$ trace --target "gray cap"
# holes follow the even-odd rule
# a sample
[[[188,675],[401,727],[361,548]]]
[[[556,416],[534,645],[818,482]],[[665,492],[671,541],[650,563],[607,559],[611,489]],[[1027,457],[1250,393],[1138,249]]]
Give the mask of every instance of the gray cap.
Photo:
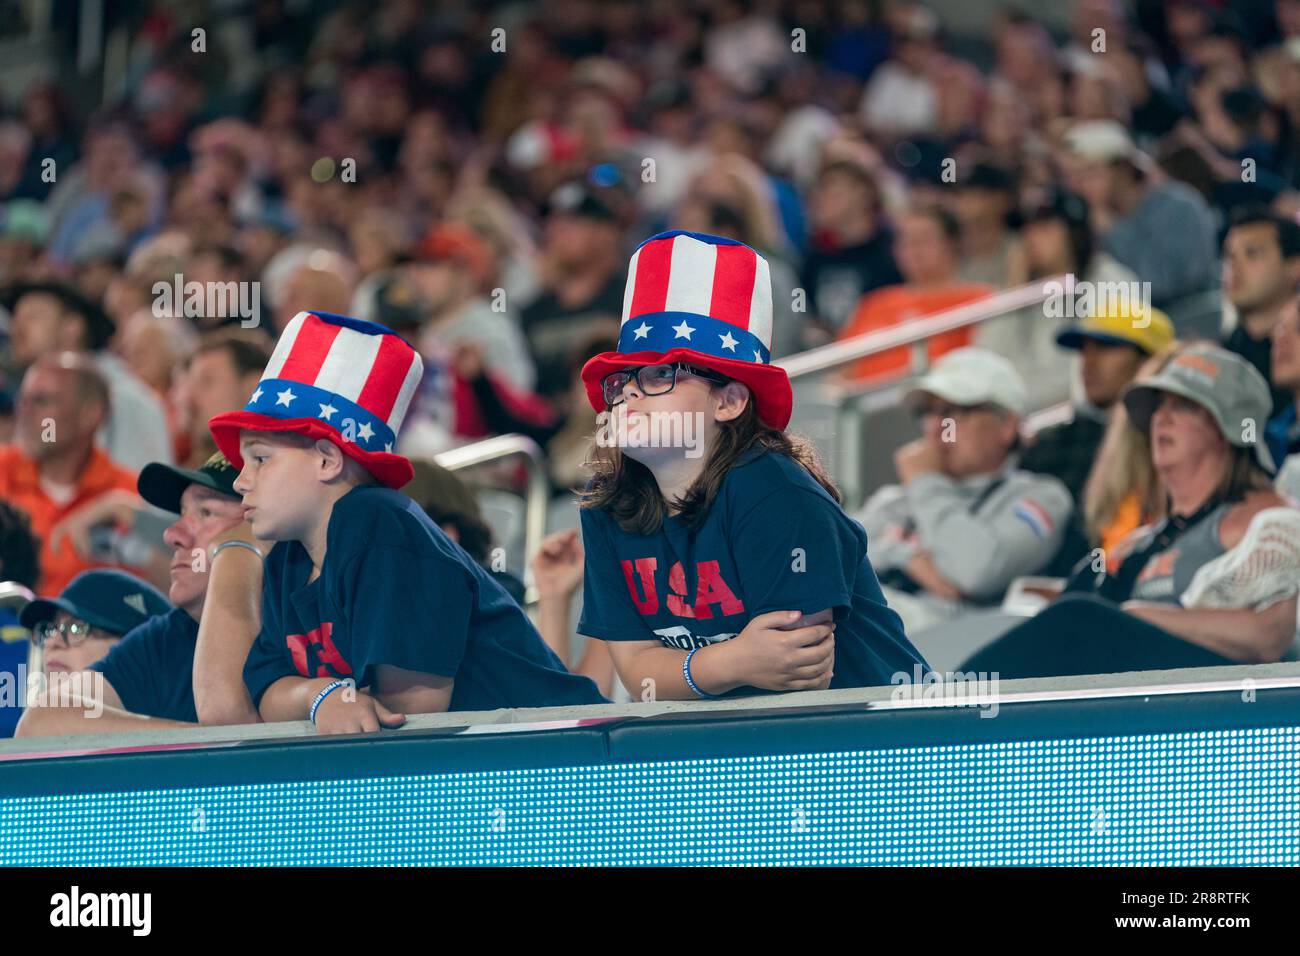
[[[1271,473],[1275,471],[1275,466],[1264,439],[1264,429],[1272,410],[1272,402],[1268,384],[1256,368],[1240,356],[1213,344],[1196,344],[1183,349],[1159,372],[1133,383],[1124,393],[1123,400],[1130,419],[1143,432],[1149,432],[1151,420],[1162,392],[1184,397],[1204,407],[1212,416],[1226,440],[1235,447],[1252,447],[1260,464]],[[1246,423],[1253,423],[1254,443],[1245,439]]]

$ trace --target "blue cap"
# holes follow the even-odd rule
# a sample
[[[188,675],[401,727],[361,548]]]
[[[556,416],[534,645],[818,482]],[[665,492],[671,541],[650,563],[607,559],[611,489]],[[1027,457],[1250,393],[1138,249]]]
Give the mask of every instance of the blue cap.
[[[31,630],[38,624],[53,619],[60,610],[95,627],[116,635],[123,635],[153,617],[168,613],[174,605],[155,587],[128,573],[113,569],[96,569],[80,573],[68,584],[57,598],[43,598],[30,602],[20,613],[20,625]]]

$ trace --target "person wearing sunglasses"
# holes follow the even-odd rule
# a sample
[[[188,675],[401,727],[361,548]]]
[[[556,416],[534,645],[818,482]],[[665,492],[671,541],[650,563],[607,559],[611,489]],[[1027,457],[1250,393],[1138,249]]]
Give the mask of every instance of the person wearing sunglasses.
[[[42,668],[46,675],[84,671],[106,656],[126,633],[156,616],[165,614],[173,608],[167,598],[153,586],[125,572],[113,569],[97,569],[83,572],[75,577],[56,598],[38,599],[27,605],[20,614],[20,624],[30,631],[32,642],[42,650]]]

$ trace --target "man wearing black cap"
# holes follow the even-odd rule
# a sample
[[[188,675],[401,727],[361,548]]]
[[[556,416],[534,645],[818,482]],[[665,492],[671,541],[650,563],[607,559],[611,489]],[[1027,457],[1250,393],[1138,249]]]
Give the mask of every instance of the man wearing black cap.
[[[173,458],[164,409],[156,396],[118,359],[105,350],[116,328],[103,310],[68,284],[53,281],[18,283],[6,289],[0,299],[11,312],[11,357],[18,369],[25,369],[41,358],[63,351],[84,351],[94,353],[94,360],[110,386],[110,412],[97,437],[111,459],[135,472],[150,461],[171,462]]]
[[[164,533],[164,540],[173,550],[169,596],[176,608],[132,630],[108,655],[89,668],[104,675],[99,700],[45,696],[24,714],[16,735],[31,736],[140,730],[147,726],[174,727],[197,723],[224,724],[255,722],[259,719],[243,689],[242,666],[260,625],[261,553],[248,534],[241,501],[231,486],[238,472],[218,453],[193,472],[153,462],[142,471],[138,485],[143,500],[180,516]]]

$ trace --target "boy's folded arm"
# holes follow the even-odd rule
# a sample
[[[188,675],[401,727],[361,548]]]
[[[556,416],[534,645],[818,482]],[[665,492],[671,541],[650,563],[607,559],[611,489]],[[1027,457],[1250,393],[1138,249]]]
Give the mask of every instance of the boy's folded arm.
[[[408,715],[422,713],[442,713],[449,710],[455,678],[433,673],[410,670],[390,665],[376,665],[375,670],[374,695],[386,707],[394,712]]]
[[[268,686],[262,695],[258,708],[262,721],[269,722],[309,720],[311,705],[317,694],[337,679],[329,677],[321,678],[310,678],[298,676],[286,676],[276,680]]]
[[[261,627],[262,561],[246,549],[228,549],[213,559],[209,572],[208,592],[200,622],[193,669],[193,687],[196,710],[201,724],[223,725],[259,722],[258,708],[254,707],[243,679],[244,664]]]

